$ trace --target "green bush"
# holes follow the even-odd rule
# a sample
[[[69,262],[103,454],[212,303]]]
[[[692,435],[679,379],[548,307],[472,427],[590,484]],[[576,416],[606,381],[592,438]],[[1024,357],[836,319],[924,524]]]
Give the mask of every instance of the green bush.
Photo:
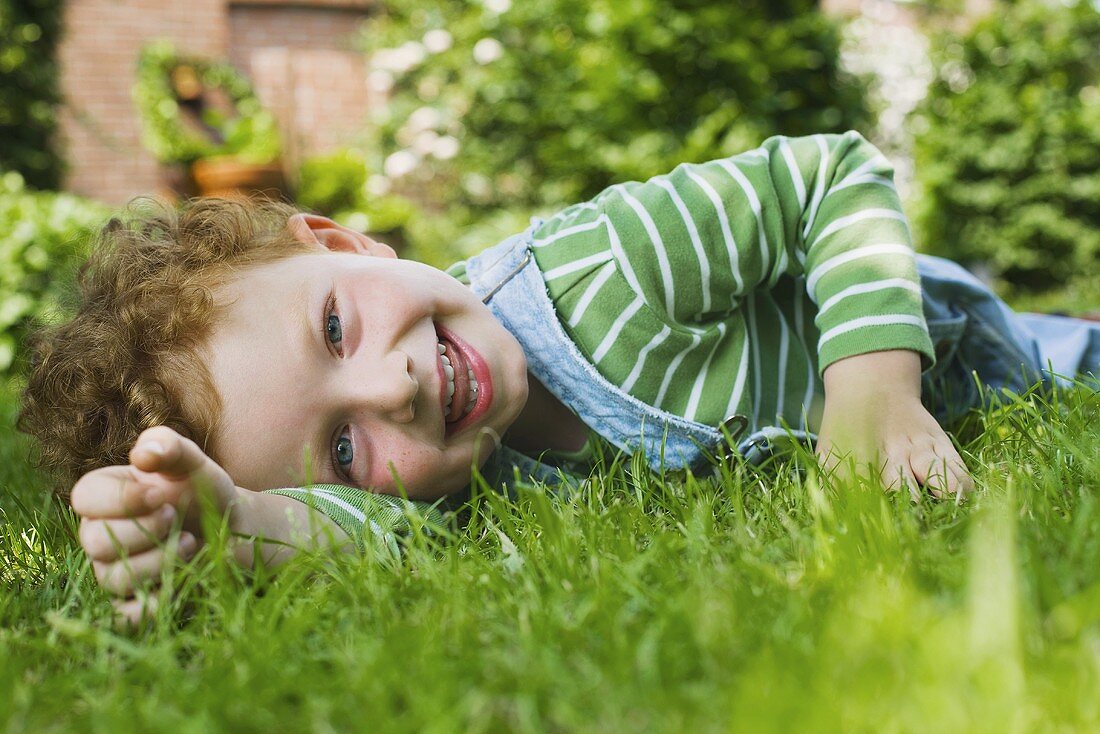
[[[54,149],[56,122],[56,108],[60,100],[55,50],[60,34],[61,0],[0,0],[0,100],[0,171],[7,170],[17,171],[33,186],[40,188],[56,188],[59,184],[63,166],[61,159]]]
[[[723,0],[546,0],[539,2],[420,0],[391,0],[364,28],[364,43],[372,55],[372,84],[380,90],[392,85],[389,104],[379,114],[381,170],[396,186],[448,211],[460,231],[487,211],[504,207],[531,210],[588,198],[614,182],[645,178],[669,170],[679,162],[703,160],[749,148],[771,133],[799,134],[862,127],[867,120],[863,81],[846,76],[838,67],[839,32],[811,0],[734,3]]]
[[[71,281],[73,273],[86,254],[84,247],[90,233],[107,219],[108,210],[99,204],[68,194],[34,191],[26,188],[19,173],[9,172],[0,176],[0,377],[17,367],[19,348],[33,319],[48,320],[57,317],[63,283]]]
[[[944,35],[935,42],[938,72],[928,96],[912,119],[919,193],[915,198],[914,221],[925,250],[970,263],[984,263],[1009,291],[1025,295],[1096,280],[1100,257],[1100,13],[1084,1],[1073,6],[1030,0],[1009,6],[961,36]]]
[[[199,57],[180,55],[168,41],[157,41],[144,47],[138,61],[137,80],[132,95],[143,121],[143,144],[160,162],[168,164],[188,164],[200,159],[231,156],[249,163],[268,163],[280,157],[281,146],[275,119],[260,103],[247,79],[230,65]],[[205,88],[221,90],[226,96],[237,114],[226,114],[215,109],[204,110],[202,121],[209,129],[209,134],[185,123],[171,81],[172,72],[179,67],[191,67]]]
[[[416,206],[407,197],[378,193],[373,195],[369,189],[370,167],[362,150],[355,148],[349,148],[307,159],[299,169],[296,203],[301,207],[333,218],[337,221],[360,231],[376,234],[394,233],[402,230],[416,211]]]

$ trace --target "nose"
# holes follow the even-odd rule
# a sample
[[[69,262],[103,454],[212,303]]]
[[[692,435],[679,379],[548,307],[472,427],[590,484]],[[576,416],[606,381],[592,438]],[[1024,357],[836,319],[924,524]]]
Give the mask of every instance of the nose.
[[[418,381],[411,371],[411,359],[404,351],[392,350],[379,359],[369,360],[368,364],[350,364],[345,376],[350,385],[349,389],[356,410],[365,410],[376,416],[380,415],[399,423],[410,423],[415,416],[415,402],[419,389]]]

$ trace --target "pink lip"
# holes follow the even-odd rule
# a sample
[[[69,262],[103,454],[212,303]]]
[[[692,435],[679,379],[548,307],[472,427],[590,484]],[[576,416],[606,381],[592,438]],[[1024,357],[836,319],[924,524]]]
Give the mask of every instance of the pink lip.
[[[486,361],[473,347],[437,322],[436,327],[438,335],[452,344],[473,371],[479,386],[478,396],[471,412],[457,422],[445,424],[445,438],[451,438],[479,420],[487,411],[493,399],[493,385],[489,367]],[[438,369],[441,381],[441,405],[446,401],[446,382],[440,362]]]

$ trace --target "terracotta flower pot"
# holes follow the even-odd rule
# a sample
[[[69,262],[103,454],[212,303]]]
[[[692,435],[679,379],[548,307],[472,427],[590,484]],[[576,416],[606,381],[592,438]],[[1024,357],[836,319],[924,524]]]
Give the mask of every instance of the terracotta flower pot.
[[[195,161],[190,167],[201,196],[223,196],[232,195],[261,196],[269,198],[286,200],[290,198],[290,194],[280,161],[267,164],[251,164],[228,158]]]

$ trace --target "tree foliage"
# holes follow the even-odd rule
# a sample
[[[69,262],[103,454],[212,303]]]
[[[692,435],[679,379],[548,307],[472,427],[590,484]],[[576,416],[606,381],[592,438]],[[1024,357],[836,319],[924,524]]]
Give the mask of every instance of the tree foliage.
[[[61,158],[55,151],[56,107],[60,100],[55,52],[60,33],[61,0],[0,0],[0,98],[0,170],[18,171],[29,185],[40,188],[56,188],[59,184],[63,166]]]
[[[0,176],[0,376],[4,376],[17,362],[24,337],[33,321],[50,319],[59,313],[62,290],[86,255],[85,245],[90,232],[107,219],[106,207],[70,194],[28,190],[19,173],[11,171]]]
[[[1100,64],[1100,13],[1086,1],[1067,7],[1060,3],[1026,0],[982,21],[964,35],[943,35],[936,42],[938,73],[926,100],[914,118],[915,154],[920,195],[916,197],[915,222],[926,250],[967,262],[983,262],[1013,290],[1036,292],[1096,279],[1100,256]]]
[[[663,173],[681,162],[708,159],[752,147],[771,133],[800,134],[860,127],[867,121],[863,81],[847,76],[838,66],[839,31],[810,0],[730,2],[723,0],[548,0],[510,4],[509,0],[391,0],[365,30],[366,45],[373,54],[372,84],[391,93],[380,122],[385,176],[422,198],[475,211],[555,205],[589,197],[612,183]]]

